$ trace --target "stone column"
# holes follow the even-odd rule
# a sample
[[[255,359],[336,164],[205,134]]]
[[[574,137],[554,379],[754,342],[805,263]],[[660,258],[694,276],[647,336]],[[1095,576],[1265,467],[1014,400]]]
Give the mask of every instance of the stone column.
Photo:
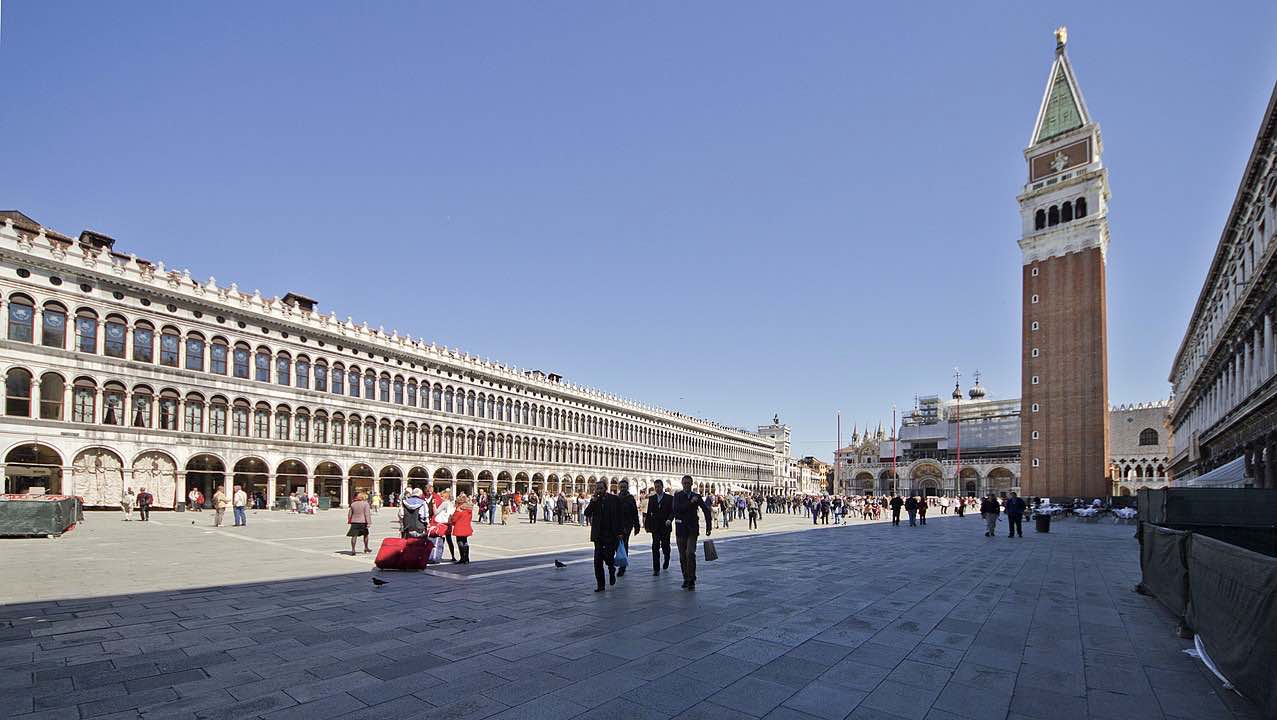
[[[1263,487],[1270,489],[1277,489],[1277,436],[1270,435],[1266,442],[1265,455],[1266,460],[1265,467],[1265,480]]]
[[[349,501],[349,495],[350,479],[348,475],[342,475],[341,478],[340,501],[343,508]]]
[[[307,496],[313,495],[315,488],[315,479],[313,474],[307,474],[305,483],[306,491]]]
[[[277,475],[273,472],[268,472],[267,479],[266,498],[267,510],[273,509],[275,504],[277,481]]]
[[[1264,362],[1263,364],[1265,380],[1273,375],[1277,368],[1277,356],[1274,352],[1273,324],[1271,311],[1265,311],[1263,321],[1263,348]]]

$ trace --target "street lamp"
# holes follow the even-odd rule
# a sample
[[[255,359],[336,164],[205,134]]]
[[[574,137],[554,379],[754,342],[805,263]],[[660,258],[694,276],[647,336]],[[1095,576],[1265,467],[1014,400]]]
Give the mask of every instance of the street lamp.
[[[959,385],[960,373],[956,367],[954,368],[955,386],[952,396],[955,401],[956,434],[957,446],[957,456],[955,480],[955,488],[959,488],[961,484],[961,430],[960,403],[962,395]]]

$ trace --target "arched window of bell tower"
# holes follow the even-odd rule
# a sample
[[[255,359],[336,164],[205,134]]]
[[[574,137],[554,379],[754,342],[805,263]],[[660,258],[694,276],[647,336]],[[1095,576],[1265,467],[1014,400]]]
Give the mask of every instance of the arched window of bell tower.
[[[1057,206],[1050,206],[1048,213],[1048,226],[1054,226],[1060,223],[1059,209]]]
[[[1085,197],[1078,197],[1075,202],[1075,218],[1081,218],[1087,216],[1087,203]]]
[[[1070,222],[1073,218],[1073,206],[1071,202],[1067,201],[1062,205],[1061,212],[1061,222]]]
[[[1046,212],[1042,209],[1038,209],[1035,214],[1035,220],[1034,224],[1035,230],[1040,230],[1045,228],[1046,224]]]

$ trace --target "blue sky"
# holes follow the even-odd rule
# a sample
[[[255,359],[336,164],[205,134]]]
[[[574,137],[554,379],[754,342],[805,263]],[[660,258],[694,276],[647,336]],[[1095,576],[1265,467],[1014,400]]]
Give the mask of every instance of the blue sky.
[[[1019,395],[1019,274],[1017,201],[1025,173],[1022,155],[1047,77],[1057,24],[1070,26],[1070,54],[1091,112],[1102,126],[1112,189],[1109,265],[1110,399],[1114,404],[1166,397],[1166,378],[1277,74],[1277,3],[1146,2],[1000,3],[408,3],[293,2],[123,3],[10,0],[3,4],[0,203],[71,235],[88,226],[118,238],[118,248],[270,295],[300,291],[340,314],[645,401],[747,427],[779,415],[794,428],[796,453],[831,456],[840,409],[846,438],[853,422],[890,422],[890,403],[950,389],[952,367],[980,371],[996,397]]]

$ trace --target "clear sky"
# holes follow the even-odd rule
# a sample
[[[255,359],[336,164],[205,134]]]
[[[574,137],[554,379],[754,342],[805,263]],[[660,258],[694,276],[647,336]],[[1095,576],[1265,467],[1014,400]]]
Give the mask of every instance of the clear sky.
[[[1020,285],[1018,195],[1025,178],[1023,152],[1047,78],[1057,24],[1070,26],[1070,55],[1090,109],[1101,125],[1112,190],[1109,266],[1110,399],[1114,404],[1167,397],[1169,370],[1277,76],[1275,2],[868,3],[328,2],[129,2],[10,0],[3,3],[0,203],[70,235],[88,226],[118,238],[117,248],[270,296],[296,291],[318,298],[324,310],[656,404],[750,428],[777,413],[793,426],[796,453],[832,456],[838,409],[848,437],[853,422],[890,422],[891,402],[908,408],[914,395],[950,391],[952,367],[980,371],[996,397],[1018,396]]]

